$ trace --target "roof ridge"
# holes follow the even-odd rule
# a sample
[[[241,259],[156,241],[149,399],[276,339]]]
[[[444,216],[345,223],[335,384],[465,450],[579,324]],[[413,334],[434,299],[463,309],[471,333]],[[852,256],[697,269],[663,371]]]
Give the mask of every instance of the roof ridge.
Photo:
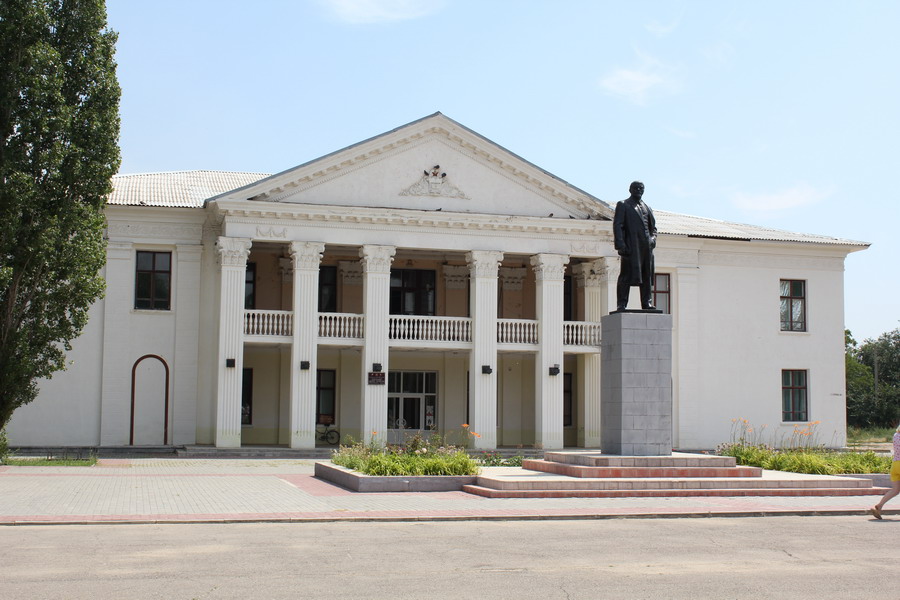
[[[114,178],[137,177],[158,175],[179,174],[206,173],[231,174],[243,174],[267,176],[272,174],[269,173],[253,171],[236,171],[222,170],[200,169],[186,170],[158,171],[131,173],[118,173],[113,176]]]

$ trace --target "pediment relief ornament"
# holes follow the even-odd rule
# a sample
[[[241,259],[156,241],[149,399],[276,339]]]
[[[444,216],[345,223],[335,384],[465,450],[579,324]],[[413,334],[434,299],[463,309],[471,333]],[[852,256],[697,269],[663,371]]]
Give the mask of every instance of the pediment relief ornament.
[[[400,196],[431,196],[468,199],[470,198],[461,190],[448,181],[447,173],[440,171],[440,165],[435,165],[429,170],[424,170],[423,174],[417,182],[399,193]]]

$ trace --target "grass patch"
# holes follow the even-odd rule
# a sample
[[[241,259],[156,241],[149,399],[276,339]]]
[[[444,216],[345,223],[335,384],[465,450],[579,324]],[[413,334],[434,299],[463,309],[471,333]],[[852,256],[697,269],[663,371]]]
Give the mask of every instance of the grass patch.
[[[883,427],[879,428],[873,427],[866,428],[858,427],[848,427],[847,432],[847,439],[848,445],[871,443],[890,442],[896,429],[889,427]]]
[[[93,466],[97,464],[98,460],[97,456],[90,456],[86,458],[38,458],[26,458],[20,457],[8,458],[3,461],[3,465],[18,466]]]
[[[378,476],[475,476],[479,470],[478,463],[466,453],[463,447],[446,444],[441,436],[436,434],[427,439],[418,434],[407,439],[405,445],[383,445],[376,443],[364,444],[360,442],[340,446],[331,459],[334,464],[369,475]]]
[[[877,455],[873,452],[839,452],[822,449],[798,449],[778,450],[765,445],[751,445],[736,443],[722,444],[717,450],[718,455],[734,457],[738,465],[759,467],[765,469],[802,473],[836,475],[847,474],[888,473],[891,465],[891,457]]]

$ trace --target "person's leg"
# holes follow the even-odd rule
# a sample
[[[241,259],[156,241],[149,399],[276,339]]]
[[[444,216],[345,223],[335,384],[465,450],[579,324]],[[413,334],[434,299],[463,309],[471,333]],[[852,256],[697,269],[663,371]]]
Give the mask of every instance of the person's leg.
[[[900,481],[892,481],[892,488],[887,492],[884,495],[878,503],[873,507],[872,511],[875,517],[879,519],[882,518],[880,514],[886,502],[900,494]]]

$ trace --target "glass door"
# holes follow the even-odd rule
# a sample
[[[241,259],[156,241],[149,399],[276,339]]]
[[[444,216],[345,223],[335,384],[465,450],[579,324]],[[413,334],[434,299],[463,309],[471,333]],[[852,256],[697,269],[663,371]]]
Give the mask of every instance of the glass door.
[[[426,435],[437,428],[436,384],[437,372],[429,372],[397,371],[388,373],[387,442],[393,444],[403,444],[407,438],[417,434]]]

